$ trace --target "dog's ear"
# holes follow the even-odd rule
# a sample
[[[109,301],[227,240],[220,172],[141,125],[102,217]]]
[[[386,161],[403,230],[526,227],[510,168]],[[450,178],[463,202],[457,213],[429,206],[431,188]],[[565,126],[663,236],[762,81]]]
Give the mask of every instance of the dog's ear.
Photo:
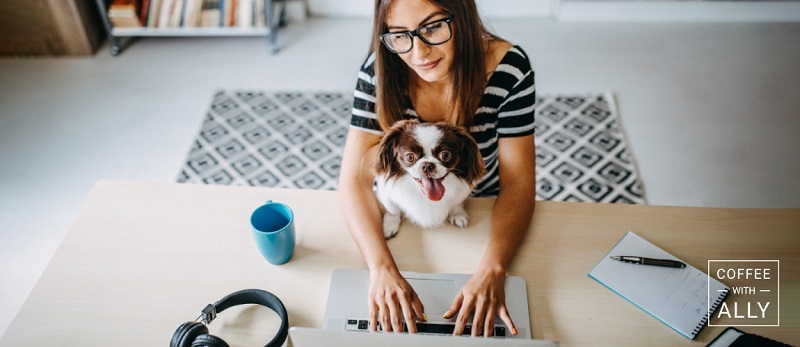
[[[373,165],[373,172],[377,175],[390,177],[402,175],[404,171],[400,166],[396,158],[396,149],[403,134],[419,122],[415,120],[402,120],[397,122],[386,132],[379,145],[377,158]]]
[[[464,179],[472,184],[474,184],[481,180],[486,171],[484,163],[478,145],[472,136],[467,131],[460,127],[455,127],[456,136],[459,138],[459,141],[462,145],[459,163],[457,166],[458,171],[462,173]]]

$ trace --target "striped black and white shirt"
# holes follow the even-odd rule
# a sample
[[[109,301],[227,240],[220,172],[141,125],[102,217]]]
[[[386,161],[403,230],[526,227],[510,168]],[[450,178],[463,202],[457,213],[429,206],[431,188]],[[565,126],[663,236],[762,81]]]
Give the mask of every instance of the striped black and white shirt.
[[[531,135],[534,131],[534,109],[536,100],[535,93],[534,74],[527,54],[518,46],[514,46],[504,56],[488,81],[474,118],[474,123],[469,129],[479,146],[487,171],[484,177],[472,193],[473,196],[496,196],[499,192],[498,138]],[[378,134],[383,135],[375,114],[375,86],[374,67],[375,53],[368,57],[361,69],[355,91],[351,127]],[[413,107],[411,101],[407,99],[406,104],[411,106],[405,112],[405,119],[420,119]]]

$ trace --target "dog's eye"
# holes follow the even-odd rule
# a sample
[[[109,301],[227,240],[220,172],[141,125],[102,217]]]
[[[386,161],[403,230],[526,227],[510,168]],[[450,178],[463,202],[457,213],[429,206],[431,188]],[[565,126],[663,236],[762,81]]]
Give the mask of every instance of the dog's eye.
[[[416,155],[412,153],[406,153],[405,156],[405,160],[410,163],[413,163],[416,159]]]
[[[439,153],[439,159],[443,162],[448,162],[451,158],[451,154],[449,151],[445,150]]]

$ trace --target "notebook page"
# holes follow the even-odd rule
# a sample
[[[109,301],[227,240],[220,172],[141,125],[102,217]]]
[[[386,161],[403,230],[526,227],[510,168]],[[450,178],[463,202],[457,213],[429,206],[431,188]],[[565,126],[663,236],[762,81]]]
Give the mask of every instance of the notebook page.
[[[714,297],[727,294],[716,290],[728,288],[714,278],[710,279],[712,289],[709,293],[709,279],[705,273],[687,264],[686,268],[677,268],[632,264],[611,259],[610,256],[639,256],[660,259],[680,260],[640,237],[632,232],[628,232],[623,238],[598,264],[588,275],[649,313],[688,338],[693,339],[708,320],[708,306],[707,295]]]

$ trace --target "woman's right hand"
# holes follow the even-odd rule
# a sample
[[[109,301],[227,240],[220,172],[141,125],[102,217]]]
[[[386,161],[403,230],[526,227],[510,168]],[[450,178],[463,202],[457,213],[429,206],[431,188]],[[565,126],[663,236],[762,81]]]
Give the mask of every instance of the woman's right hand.
[[[417,332],[416,320],[424,321],[423,306],[413,289],[398,270],[382,231],[382,215],[380,205],[372,189],[374,178],[372,171],[372,165],[377,157],[377,148],[382,136],[351,127],[348,133],[341,166],[339,183],[340,203],[349,230],[370,269],[371,280],[368,299],[370,331],[376,331],[379,319],[384,331],[403,331],[404,321],[410,332]]]
[[[377,330],[377,323],[380,322],[383,332],[403,332],[403,322],[408,328],[408,332],[413,333],[417,332],[416,321],[426,321],[423,306],[419,298],[407,280],[398,271],[384,270],[375,270],[370,272],[371,283],[369,289],[368,303],[369,307],[369,329],[373,332]]]

